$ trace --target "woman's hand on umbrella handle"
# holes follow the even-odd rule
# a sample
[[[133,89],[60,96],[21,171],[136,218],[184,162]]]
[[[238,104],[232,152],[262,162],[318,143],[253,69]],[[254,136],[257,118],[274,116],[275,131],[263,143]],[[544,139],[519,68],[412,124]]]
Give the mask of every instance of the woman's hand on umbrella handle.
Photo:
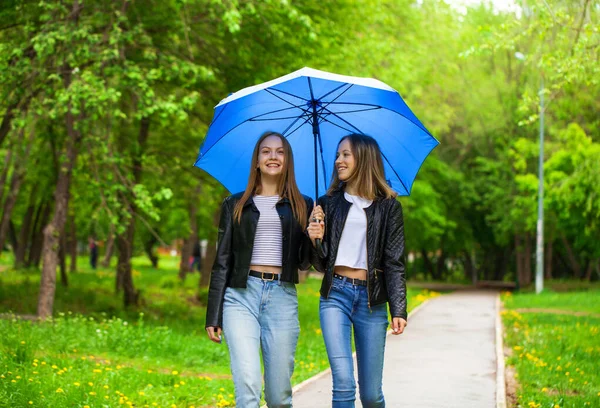
[[[324,214],[323,210],[321,206],[315,205],[311,213],[310,217],[310,221],[309,225],[307,229],[308,234],[314,246],[316,245],[316,240],[322,240],[324,233]]]
[[[208,326],[206,329],[208,336],[210,340],[216,343],[221,343],[221,334],[222,330],[220,327]]]
[[[318,240],[322,240],[322,239],[324,235],[324,224],[322,221],[318,220],[319,221],[311,221],[307,229],[308,235],[312,242],[314,246],[316,245],[315,241]]]

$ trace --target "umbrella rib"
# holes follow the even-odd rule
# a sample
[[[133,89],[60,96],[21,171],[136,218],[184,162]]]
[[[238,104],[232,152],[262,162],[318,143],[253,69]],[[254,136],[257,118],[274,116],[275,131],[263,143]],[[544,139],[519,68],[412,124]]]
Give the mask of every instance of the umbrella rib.
[[[381,152],[382,156],[387,163],[394,174],[398,179],[404,188],[407,193],[409,193],[409,191],[408,189],[401,178],[383,152]]]
[[[380,107],[372,107],[370,108],[360,109],[348,111],[340,111],[334,113],[340,114],[344,114],[361,112],[374,110],[383,109]]]
[[[339,89],[343,87],[348,85],[348,89],[345,90],[339,95],[333,100],[335,100],[345,93],[347,90],[351,88],[354,84],[344,83],[343,84],[325,94],[318,98],[319,101],[322,101],[323,99]]]
[[[424,131],[429,135],[432,137],[434,137],[421,123],[421,125],[416,123],[411,119],[404,115],[396,111],[379,105],[363,103],[343,102],[331,102],[331,104],[355,105],[364,106],[369,106],[376,107],[387,110],[387,111],[392,112],[404,118],[416,126]]]
[[[289,137],[285,135],[286,132],[295,125],[298,121],[304,117],[305,118],[309,117],[307,116],[309,115],[300,115],[302,116],[298,116],[295,121],[294,121],[282,132],[282,136],[283,134],[286,138]],[[308,120],[308,119],[303,120],[305,121],[300,125],[300,127],[304,125]],[[291,133],[290,134],[291,136]]]
[[[266,89],[264,90],[273,96],[290,105],[293,107],[298,108],[305,111],[305,109],[301,107],[303,106],[301,105],[296,105],[289,101],[283,98],[282,97],[271,92],[271,89]],[[295,95],[287,94],[293,96]],[[299,98],[302,99],[304,98]]]
[[[286,117],[268,118],[261,119],[259,118],[251,118],[247,120],[249,121],[255,122],[262,121],[281,120],[286,119],[301,118],[307,116],[303,114],[304,115],[298,115]]]
[[[307,116],[304,121],[304,122],[300,124],[300,125],[287,135],[285,135],[285,132],[291,128],[296,121],[289,126],[288,127],[282,134],[287,138],[300,128],[310,120],[310,116]],[[297,118],[300,119],[301,117]]]
[[[258,118],[262,116],[268,115],[270,114],[277,113],[285,111],[294,109],[299,107],[294,106],[290,106],[290,107],[279,109],[271,111],[255,116],[249,119],[252,120]],[[300,109],[302,109],[301,107]],[[296,117],[295,115],[294,117]]]
[[[342,92],[336,97],[332,100],[328,102],[323,106],[322,105],[322,109],[324,109],[332,103],[333,103],[339,98],[347,92],[353,85],[354,84],[350,84],[350,86]],[[339,89],[339,88],[340,87],[336,88]],[[323,96],[324,97],[328,95]]]
[[[327,111],[329,115],[333,115],[334,116],[340,120],[345,123],[349,126],[353,128],[359,133],[364,135],[365,133],[349,122],[339,116],[335,113],[330,111],[330,110],[323,107],[323,110]],[[323,119],[329,121],[327,122],[333,123],[325,118],[324,116]]]
[[[280,90],[273,88],[265,88],[265,92],[266,91],[272,94],[273,94],[271,91],[279,92],[292,97],[303,100],[303,101],[307,102],[310,101],[302,97],[295,95],[291,93]],[[291,102],[285,101],[287,102],[291,104]],[[286,101],[283,99],[282,99],[282,100]]]
[[[339,125],[339,124],[333,122],[324,117],[320,117],[323,119],[323,122],[327,122],[337,127],[350,133],[354,133],[355,132],[351,129],[349,129]]]

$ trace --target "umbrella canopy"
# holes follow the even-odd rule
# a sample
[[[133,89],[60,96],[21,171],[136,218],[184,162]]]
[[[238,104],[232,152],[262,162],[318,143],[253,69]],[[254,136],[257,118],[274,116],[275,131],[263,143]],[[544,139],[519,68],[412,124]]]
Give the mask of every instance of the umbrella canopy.
[[[293,151],[297,184],[303,194],[320,196],[325,193],[331,178],[338,143],[342,137],[352,133],[369,135],[377,140],[384,156],[384,167],[388,183],[399,195],[409,195],[414,179],[425,158],[439,142],[435,139],[411,111],[398,93],[383,82],[374,79],[345,76],[307,68],[302,69],[265,83],[243,89],[222,100],[216,107],[213,119],[195,165],[211,174],[232,193],[244,190],[247,184],[253,147],[260,136],[267,131],[279,132],[290,142]]]

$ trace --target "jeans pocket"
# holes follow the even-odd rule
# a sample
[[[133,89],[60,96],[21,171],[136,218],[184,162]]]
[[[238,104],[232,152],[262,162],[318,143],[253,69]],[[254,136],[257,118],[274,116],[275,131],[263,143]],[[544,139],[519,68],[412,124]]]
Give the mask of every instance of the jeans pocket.
[[[297,294],[296,285],[293,283],[285,282],[281,282],[281,287],[285,293],[286,293],[293,296],[297,296]]]

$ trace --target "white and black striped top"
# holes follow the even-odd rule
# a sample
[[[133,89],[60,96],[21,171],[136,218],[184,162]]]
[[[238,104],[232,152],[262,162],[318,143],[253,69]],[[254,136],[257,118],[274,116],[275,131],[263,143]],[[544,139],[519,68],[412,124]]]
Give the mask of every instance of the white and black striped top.
[[[254,195],[253,200],[260,213],[260,215],[256,231],[251,261],[251,265],[259,265],[282,266],[282,232],[281,221],[275,207],[280,198],[279,196],[268,196]]]

